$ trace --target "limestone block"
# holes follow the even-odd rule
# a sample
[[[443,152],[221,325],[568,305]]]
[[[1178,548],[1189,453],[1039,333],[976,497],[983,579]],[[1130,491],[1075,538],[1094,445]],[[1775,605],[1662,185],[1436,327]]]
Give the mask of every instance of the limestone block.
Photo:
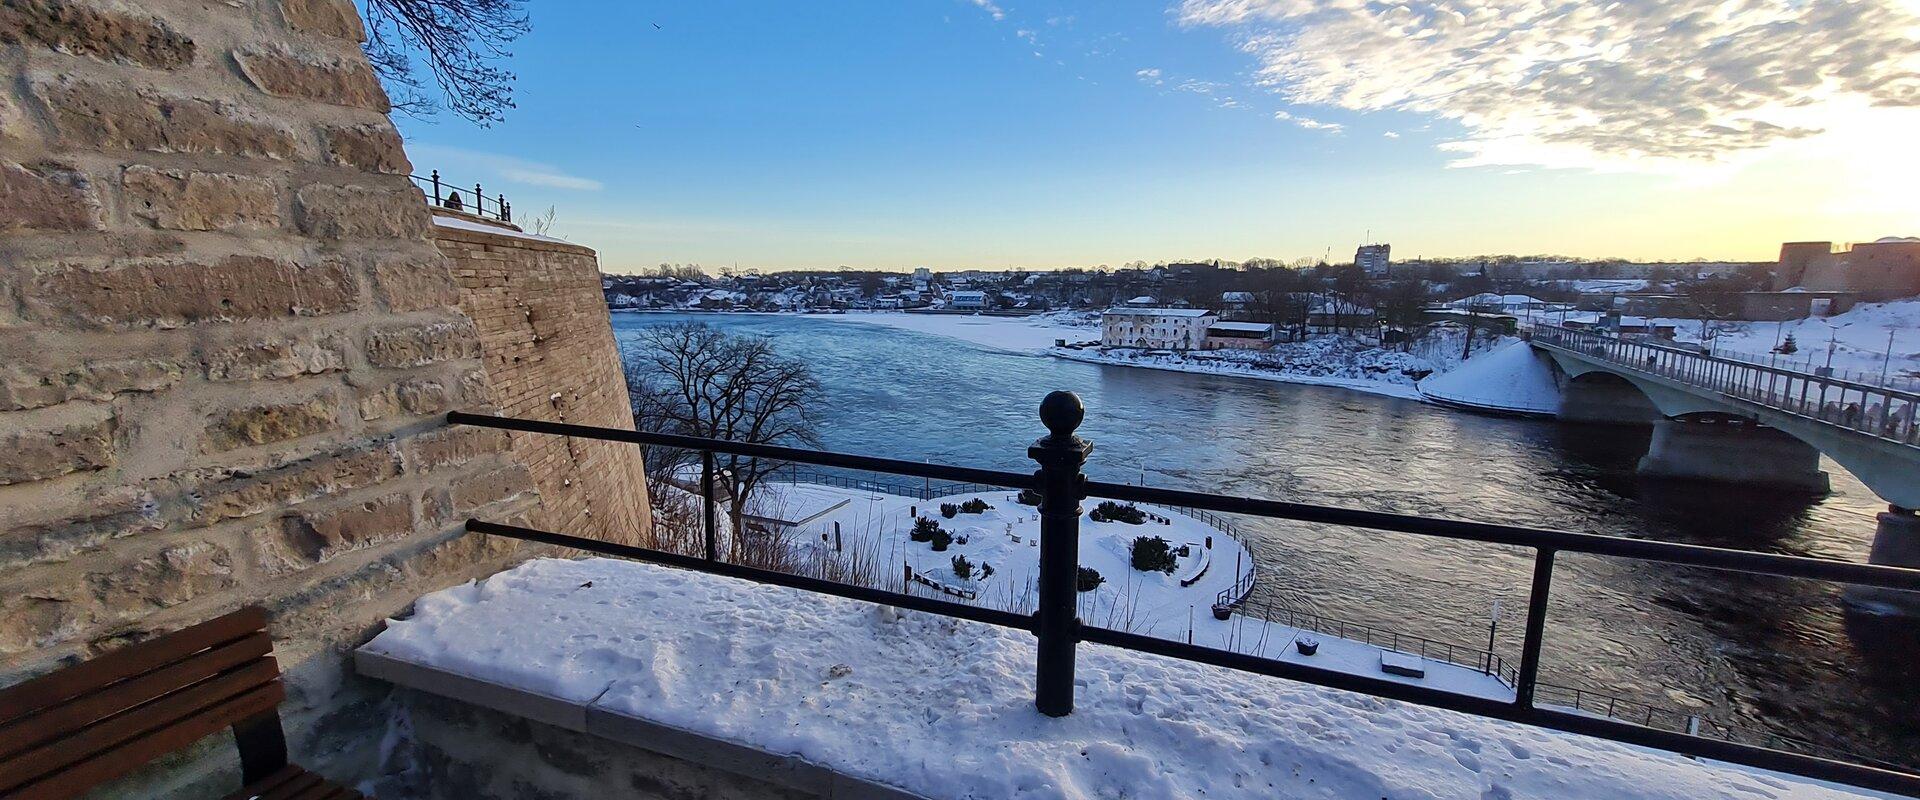
[[[399,462],[391,450],[383,446],[315,457],[274,469],[220,481],[203,489],[198,507],[186,518],[190,524],[211,525],[225,520],[248,517],[271,510],[295,505],[320,497],[376,484],[391,479],[400,473]]]
[[[0,418],[0,453],[8,454],[0,462],[0,486],[42,480],[76,472],[98,470],[112,465],[115,460],[114,442],[115,420],[111,407],[103,404],[72,403],[36,411],[9,413]]]
[[[45,163],[28,166],[15,163],[0,163],[0,231],[24,229],[55,230],[94,230],[103,227],[100,205],[90,181],[85,175],[66,165]]]
[[[247,381],[329,373],[345,369],[347,352],[351,345],[346,337],[340,334],[314,337],[277,337],[251,341],[214,350],[204,355],[205,378],[214,381]]]
[[[279,159],[292,159],[298,150],[293,134],[286,128],[228,102],[199,97],[168,95],[149,89],[136,89],[123,85],[102,85],[64,76],[35,75],[30,80],[33,93],[45,107],[58,137],[69,145],[104,149],[188,153],[210,153]]]
[[[279,190],[271,180],[241,175],[197,171],[161,170],[143,165],[134,165],[124,169],[122,181],[131,213],[160,228],[174,230],[227,230],[245,228],[272,228],[280,225]]]
[[[58,51],[164,69],[172,69],[192,63],[196,47],[191,39],[173,30],[162,21],[150,16],[118,13],[91,4],[66,0],[14,0],[0,6],[0,43],[35,44]]]
[[[207,442],[211,450],[222,451],[295,439],[332,430],[338,426],[337,403],[331,395],[321,396],[300,402],[256,405],[226,410],[215,414],[206,428]]]
[[[419,200],[419,195],[407,185],[394,184],[385,186],[335,185],[309,185],[297,191],[295,206],[296,218],[303,233],[320,238],[376,238],[417,239],[423,236],[429,223],[428,213]]]
[[[270,528],[256,536],[256,541],[267,539],[265,551],[291,555],[293,559],[283,558],[274,564],[265,564],[270,570],[296,564],[301,566],[324,562],[341,554],[406,537],[414,530],[414,518],[410,499],[406,493],[397,493],[354,504],[322,510],[296,512],[285,517],[277,530]]]
[[[380,259],[372,266],[376,296],[390,311],[405,312],[455,306],[458,302],[457,289],[445,264],[438,259],[422,258],[410,261]]]
[[[391,326],[373,330],[368,334],[365,349],[369,363],[377,367],[395,368],[412,367],[452,360],[473,358],[479,355],[478,338],[473,326],[464,319],[419,325]]]
[[[72,400],[105,401],[122,392],[156,392],[172,386],[182,378],[182,369],[177,363],[157,359],[116,359],[86,363],[66,369],[46,369],[23,365],[0,365],[0,412],[48,407]]]
[[[404,151],[398,133],[389,125],[358,125],[325,128],[323,132],[328,158],[335,165],[353,167],[368,172],[387,174],[406,174],[411,171],[411,165]]]
[[[233,58],[243,74],[257,89],[273,95],[368,109],[385,114],[389,109],[387,97],[365,59],[348,59],[333,55],[295,51],[282,45],[241,47],[233,52]]]
[[[357,10],[347,0],[282,0],[282,10],[289,27],[295,31],[351,40],[357,42],[364,39],[364,30]]]
[[[71,268],[33,275],[26,283],[23,300],[27,319],[45,323],[80,322],[97,325],[127,324],[169,328],[193,322],[324,315],[353,309],[358,295],[357,280],[338,262],[304,266],[259,256],[232,256],[213,263],[144,261],[101,271]]]
[[[233,555],[225,548],[212,542],[198,541],[167,548],[152,556],[108,570],[89,573],[87,580],[104,613],[112,618],[131,618],[234,587]]]

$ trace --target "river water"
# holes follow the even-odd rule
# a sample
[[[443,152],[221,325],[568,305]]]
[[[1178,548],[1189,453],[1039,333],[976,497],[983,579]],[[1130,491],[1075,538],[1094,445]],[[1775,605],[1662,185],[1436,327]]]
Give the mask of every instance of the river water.
[[[1482,416],[1348,390],[1084,363],[991,349],[948,338],[838,320],[792,316],[614,314],[614,331],[625,344],[640,327],[688,318],[775,340],[782,353],[808,362],[825,386],[823,438],[828,450],[1023,471],[1033,469],[1024,448],[1044,432],[1035,412],[1041,398],[1054,388],[1075,391],[1089,410],[1079,433],[1097,445],[1086,471],[1100,479],[1285,500],[1822,557],[1864,562],[1882,502],[1835,463],[1826,462],[1835,492],[1822,500],[1722,487],[1658,487],[1637,481],[1632,472],[1650,437],[1647,430]],[[1541,668],[1542,679],[1693,713],[1746,730],[1778,733],[1897,763],[1920,764],[1920,643],[1910,625],[1847,617],[1835,585],[1562,554],[1556,568]],[[1495,650],[1516,661],[1533,556],[1521,549],[1245,517],[1239,526],[1259,552],[1257,598],[1340,619],[1484,647],[1494,600],[1503,602]]]

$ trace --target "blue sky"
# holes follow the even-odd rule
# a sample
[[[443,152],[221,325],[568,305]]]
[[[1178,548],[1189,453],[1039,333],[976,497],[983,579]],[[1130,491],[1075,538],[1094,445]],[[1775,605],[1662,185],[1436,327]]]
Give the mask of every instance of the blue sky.
[[[1858,191],[1888,178],[1854,162],[1884,139],[1888,121],[1910,125],[1913,101],[1868,113],[1857,92],[1818,90],[1824,124],[1795,126],[1781,117],[1699,120],[1673,115],[1612,119],[1593,111],[1620,107],[1583,79],[1543,83],[1538,66],[1520,78],[1504,72],[1512,53],[1455,63],[1432,55],[1511,38],[1500,22],[1450,21],[1449,0],[1430,0],[1420,16],[1391,29],[1357,5],[1346,16],[1305,0],[1068,3],[966,0],[838,0],[831,2],[586,3],[531,0],[532,32],[514,47],[517,109],[489,130],[447,114],[425,121],[396,115],[416,168],[506,193],[522,218],[554,208],[554,234],[598,248],[609,272],[668,262],[751,267],[1042,267],[1115,265],[1136,259],[1348,256],[1370,232],[1401,257],[1536,252],[1657,258],[1769,258],[1783,239],[1862,239],[1908,233],[1920,203]],[[1596,43],[1586,55],[1554,58],[1552,69],[1597,71],[1669,108],[1697,102],[1649,73],[1667,65],[1641,43]],[[1753,84],[1751,58],[1729,59],[1719,73],[1710,59],[1698,97],[1722,97],[1716,87]],[[1557,39],[1603,37],[1619,20],[1564,20]],[[1785,106],[1810,91],[1780,82],[1757,99]],[[1406,53],[1381,45],[1381,38],[1429,43]],[[1760,23],[1722,21],[1723,40]],[[1809,17],[1845,41],[1859,32]],[[1894,71],[1884,55],[1862,54],[1878,71]],[[1906,0],[1885,0],[1889,14],[1907,15]]]

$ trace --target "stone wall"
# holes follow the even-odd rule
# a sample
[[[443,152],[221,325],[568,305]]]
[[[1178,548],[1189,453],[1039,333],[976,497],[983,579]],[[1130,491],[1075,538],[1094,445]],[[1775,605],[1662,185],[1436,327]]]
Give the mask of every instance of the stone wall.
[[[461,306],[477,327],[484,365],[502,415],[623,429],[635,427],[630,402],[603,295],[596,253],[589,248],[448,212],[439,212],[433,238],[451,263]],[[518,432],[511,434],[514,456],[529,468],[543,499],[542,525],[550,530],[625,544],[649,544],[649,506],[639,448],[633,445]]]
[[[383,725],[382,688],[353,677],[341,655],[420,594],[487,574],[535,553],[508,540],[462,534],[467,516],[529,522],[542,516],[534,481],[501,432],[445,427],[448,409],[491,410],[494,394],[481,352],[486,336],[459,307],[459,288],[430,237],[430,216],[416,190],[383,93],[360,50],[361,24],[348,0],[153,0],[24,0],[0,5],[0,57],[9,80],[0,89],[0,584],[0,686],[252,603],[266,604],[291,695],[283,710],[297,759],[338,779],[369,775]],[[118,787],[120,796],[222,796],[236,786],[231,740],[215,735],[191,752]]]

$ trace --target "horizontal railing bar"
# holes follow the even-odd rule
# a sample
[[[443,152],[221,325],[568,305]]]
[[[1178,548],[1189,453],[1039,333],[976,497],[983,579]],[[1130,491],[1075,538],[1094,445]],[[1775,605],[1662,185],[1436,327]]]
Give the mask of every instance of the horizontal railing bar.
[[[973,606],[796,575],[634,546],[601,541],[536,529],[469,519],[465,525],[468,531],[560,546],[751,581],[961,618],[982,623],[1032,632],[1035,625],[1032,617],[995,609]]]
[[[1902,400],[1920,400],[1920,394],[1907,390],[1785,368],[1780,366],[1732,359],[1722,356],[1695,352],[1676,346],[1623,338],[1554,326],[1536,326],[1531,329],[1552,331],[1546,336],[1585,340],[1597,343],[1647,348],[1685,358],[1758,370],[1784,377],[1790,377],[1852,390],[1888,394]],[[1593,355],[1549,341],[1543,343],[1577,355]]]
[[[1084,626],[1079,630],[1083,641],[1418,704],[1627,743],[1693,756],[1885,791],[1920,796],[1920,775],[1912,774],[1625,723],[1587,715],[1555,711],[1261,657],[1099,627]]]
[[[1552,549],[1691,566],[1797,578],[1814,579],[1920,592],[1920,569],[1857,563],[1593,534],[1462,521],[1231,496],[1104,482],[1088,482],[1085,487],[1088,496],[1160,504],[1183,505],[1215,511],[1516,546]]]
[[[1104,482],[1089,482],[1084,486],[1089,496],[1241,514],[1525,547],[1549,547],[1559,550],[1795,578],[1823,580],[1920,592],[1920,570],[1601,535],[1434,518]],[[447,414],[450,423],[696,450],[705,450],[768,459],[1037,490],[1035,478],[1028,474],[640,431],[457,412]]]
[[[1031,474],[973,468],[716,439],[514,418],[455,411],[448,414],[448,422],[510,430],[695,450],[704,450],[778,461],[789,461],[823,466],[891,473],[934,479],[984,484],[1017,489],[1034,489],[1038,487]]]

